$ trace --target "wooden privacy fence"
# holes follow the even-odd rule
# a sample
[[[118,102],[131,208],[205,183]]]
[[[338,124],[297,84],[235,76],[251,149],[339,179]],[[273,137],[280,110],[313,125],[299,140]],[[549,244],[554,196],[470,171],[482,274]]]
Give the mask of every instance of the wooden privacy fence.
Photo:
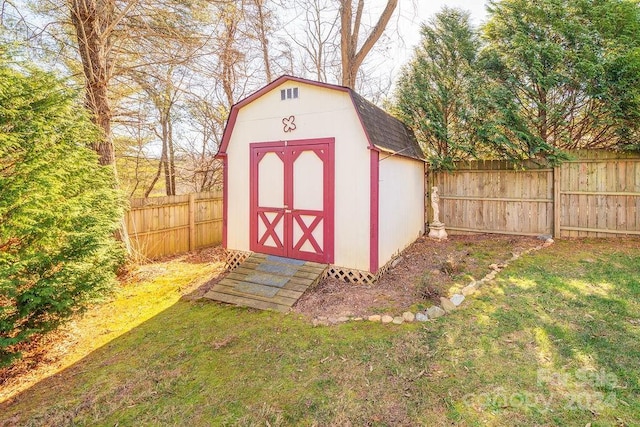
[[[476,161],[459,163],[455,172],[437,172],[429,174],[429,186],[438,186],[440,193],[440,217],[449,233],[492,233],[526,235],[549,234],[562,237],[608,237],[626,235],[640,236],[640,154],[626,154],[588,151],[577,153],[578,159],[567,162],[556,168],[538,168],[530,162],[523,171],[504,161]],[[132,199],[125,220],[133,246],[142,255],[151,259],[216,245],[222,242],[223,200],[221,191],[178,196]],[[430,203],[426,203],[429,211],[427,217],[431,218]]]
[[[188,195],[130,199],[130,208],[126,215],[126,223],[132,244],[139,254],[151,259],[190,251],[222,243],[223,200],[221,191],[197,193]]]
[[[640,155],[608,152],[587,151],[573,154],[579,157],[554,168],[540,168],[529,162],[524,170],[518,170],[506,161],[481,161],[461,162],[455,172],[437,172],[429,175],[429,185],[439,187],[441,203],[441,219],[445,224],[447,230],[456,233],[491,233],[529,235],[549,234],[564,237],[608,237],[624,235],[640,235]]]

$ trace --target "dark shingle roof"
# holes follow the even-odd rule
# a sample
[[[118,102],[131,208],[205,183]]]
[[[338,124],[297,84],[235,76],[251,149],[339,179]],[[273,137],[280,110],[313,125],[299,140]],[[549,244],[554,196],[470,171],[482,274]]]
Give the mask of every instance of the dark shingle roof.
[[[352,90],[349,90],[355,106],[367,134],[372,144],[378,148],[391,153],[424,161],[425,157],[412,131],[402,122],[370,102]]]

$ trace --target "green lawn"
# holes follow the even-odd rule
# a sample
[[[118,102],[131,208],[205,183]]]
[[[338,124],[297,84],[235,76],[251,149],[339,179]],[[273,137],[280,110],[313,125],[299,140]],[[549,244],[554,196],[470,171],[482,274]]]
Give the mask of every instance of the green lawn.
[[[500,273],[497,280],[464,302],[462,309],[434,322],[396,326],[359,322],[316,328],[296,316],[234,308],[210,302],[181,301],[94,352],[70,368],[31,387],[11,403],[0,404],[0,424],[45,425],[473,425],[640,425],[640,240],[616,240],[560,241],[551,247],[520,258]]]

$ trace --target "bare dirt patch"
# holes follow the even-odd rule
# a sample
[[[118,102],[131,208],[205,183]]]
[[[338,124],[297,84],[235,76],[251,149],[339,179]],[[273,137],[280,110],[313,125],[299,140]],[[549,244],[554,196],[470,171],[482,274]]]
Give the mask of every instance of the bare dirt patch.
[[[471,280],[479,279],[489,272],[491,264],[504,262],[514,254],[542,244],[541,240],[531,237],[492,235],[474,235],[472,236],[450,236],[449,240],[439,242],[423,237],[418,239],[402,253],[396,265],[382,276],[378,283],[372,286],[351,284],[335,279],[324,279],[314,289],[307,292],[294,306],[295,311],[309,318],[322,317],[358,316],[387,313],[396,315],[411,308],[427,307],[438,302],[440,296],[447,296],[451,291],[464,286]]]

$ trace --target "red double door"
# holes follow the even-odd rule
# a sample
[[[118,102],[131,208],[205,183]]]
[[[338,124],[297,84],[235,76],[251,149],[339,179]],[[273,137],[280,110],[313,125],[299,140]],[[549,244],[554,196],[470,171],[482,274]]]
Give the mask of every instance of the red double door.
[[[256,143],[250,145],[250,179],[251,183],[250,200],[250,249],[255,252],[268,254],[321,263],[332,263],[334,242],[334,138],[323,139]]]

